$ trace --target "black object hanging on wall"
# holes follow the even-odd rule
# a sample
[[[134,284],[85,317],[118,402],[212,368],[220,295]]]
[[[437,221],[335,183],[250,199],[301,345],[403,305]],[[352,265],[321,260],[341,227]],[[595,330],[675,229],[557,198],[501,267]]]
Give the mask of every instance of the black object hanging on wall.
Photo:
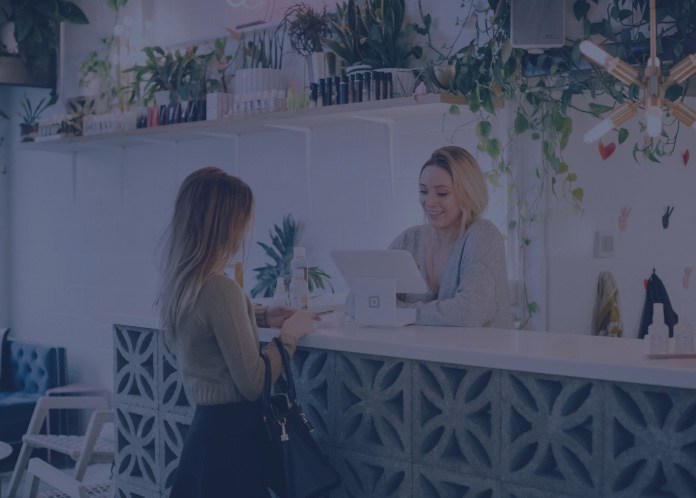
[[[654,268],[652,274],[647,281],[646,290],[646,296],[639,329],[638,334],[638,338],[642,339],[647,333],[648,326],[652,323],[653,308],[653,304],[658,303],[663,303],[665,324],[669,327],[669,336],[673,338],[673,327],[678,321],[678,316],[673,309],[665,287],[662,281],[656,274]]]

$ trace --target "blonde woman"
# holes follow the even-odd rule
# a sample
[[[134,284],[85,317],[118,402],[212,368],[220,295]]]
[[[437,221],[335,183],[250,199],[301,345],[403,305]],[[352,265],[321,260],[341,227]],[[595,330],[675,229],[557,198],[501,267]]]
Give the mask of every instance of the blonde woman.
[[[499,231],[491,221],[480,218],[488,203],[488,193],[484,176],[477,162],[471,154],[461,147],[447,146],[435,150],[422,167],[419,176],[419,198],[426,220],[424,224],[406,229],[390,245],[390,249],[406,249],[413,255],[428,286],[429,292],[423,295],[400,295],[402,305],[417,308],[417,324],[430,325],[513,328],[506,271],[504,240]]]
[[[265,371],[264,363],[259,354],[259,338],[254,310],[250,301],[238,284],[223,273],[227,261],[239,251],[252,220],[254,203],[251,189],[241,180],[212,166],[192,172],[182,184],[177,195],[162,260],[161,319],[166,342],[176,358],[188,399],[196,408],[182,451],[170,498],[269,497],[264,468],[268,461],[267,437],[262,424],[259,404]],[[305,312],[280,309],[260,314],[268,319],[268,325],[280,327],[280,337],[289,354],[293,355],[298,340],[312,330],[312,316]],[[271,343],[263,350],[271,361],[272,380],[281,373],[281,360],[275,344]]]

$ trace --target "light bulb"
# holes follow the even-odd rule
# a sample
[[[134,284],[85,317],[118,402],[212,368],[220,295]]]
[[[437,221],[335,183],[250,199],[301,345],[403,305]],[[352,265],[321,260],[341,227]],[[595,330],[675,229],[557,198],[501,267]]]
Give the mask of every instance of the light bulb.
[[[596,63],[605,66],[610,59],[611,58],[610,54],[593,43],[587,40],[583,40],[579,46],[581,53]]]
[[[613,128],[622,124],[636,114],[638,106],[635,102],[627,102],[613,109],[602,122],[599,123],[585,134],[584,139],[585,143],[591,143],[597,140]]]
[[[584,136],[584,143],[592,143],[596,141],[611,130],[614,126],[613,122],[608,118],[606,118],[589,130]]]
[[[646,118],[646,126],[648,135],[652,137],[658,137],[662,130],[662,109],[657,106],[652,105],[647,107],[645,112]]]
[[[682,102],[673,102],[668,100],[664,100],[668,107],[671,115],[677,119],[685,125],[696,129],[696,111],[687,105]]]
[[[681,84],[692,75],[696,72],[696,54],[690,54],[683,60],[671,68],[669,72],[669,76],[665,84],[667,87],[673,83]]]

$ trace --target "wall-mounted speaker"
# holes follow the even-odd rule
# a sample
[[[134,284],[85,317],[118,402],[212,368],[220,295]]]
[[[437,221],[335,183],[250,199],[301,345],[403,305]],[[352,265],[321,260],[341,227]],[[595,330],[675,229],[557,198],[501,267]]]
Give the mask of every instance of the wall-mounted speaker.
[[[563,46],[565,41],[565,0],[511,0],[511,16],[510,37],[512,46],[517,48],[534,49],[539,49]]]

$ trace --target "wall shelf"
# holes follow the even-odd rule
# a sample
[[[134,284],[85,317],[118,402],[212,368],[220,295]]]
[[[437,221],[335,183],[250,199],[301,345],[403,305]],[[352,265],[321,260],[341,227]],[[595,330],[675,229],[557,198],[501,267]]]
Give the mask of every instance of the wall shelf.
[[[305,109],[234,116],[230,118],[139,129],[118,133],[110,133],[32,142],[20,145],[22,150],[70,153],[95,149],[114,148],[123,148],[153,143],[170,144],[210,137],[233,137],[246,134],[285,129],[311,129],[345,123],[357,119],[397,119],[412,116],[415,111],[420,115],[429,113],[436,114],[445,114],[451,104],[464,104],[448,95],[428,94],[415,99],[410,97],[333,106],[311,109]]]

